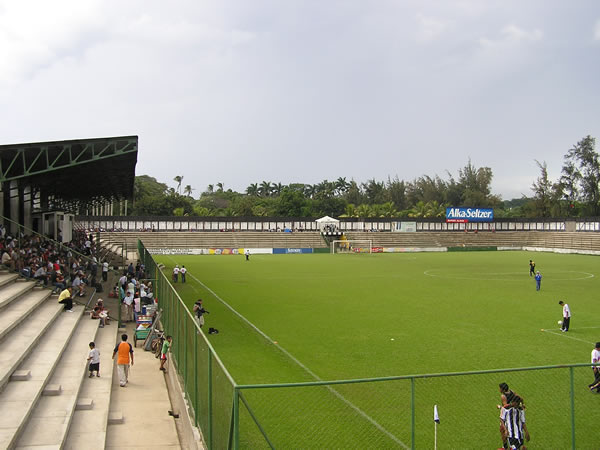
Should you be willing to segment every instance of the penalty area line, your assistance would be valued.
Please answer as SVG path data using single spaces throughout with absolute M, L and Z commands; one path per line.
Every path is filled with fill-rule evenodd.
M 565 334 L 569 332 L 556 332 L 553 330 L 543 329 L 540 331 L 547 333 L 558 336 L 575 340 L 586 343 L 592 345 L 594 345 L 594 343 L 586 340 L 567 335 Z
M 193 275 L 187 274 L 205 289 L 209 292 L 220 302 L 243 321 L 269 342 L 274 345 L 307 373 L 318 381 L 324 381 L 311 370 L 280 345 L 276 345 L 272 339 L 231 306 L 201 281 Z M 405 449 L 411 448 L 386 429 L 374 419 L 333 388 L 330 386 L 325 386 L 329 391 L 369 422 L 376 428 Z

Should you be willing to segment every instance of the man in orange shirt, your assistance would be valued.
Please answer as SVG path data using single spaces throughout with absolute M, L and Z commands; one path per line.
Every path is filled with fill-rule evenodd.
M 119 378 L 119 383 L 121 387 L 125 387 L 128 382 L 128 377 L 130 365 L 132 366 L 134 363 L 133 349 L 130 343 L 127 342 L 128 337 L 126 333 L 121 336 L 122 341 L 115 347 L 112 358 L 113 360 L 117 354 L 117 366 Z

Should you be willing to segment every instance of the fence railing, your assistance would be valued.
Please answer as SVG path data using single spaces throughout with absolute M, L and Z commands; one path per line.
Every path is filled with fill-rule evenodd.
M 219 449 L 230 448 L 233 441 L 232 425 L 234 393 L 237 385 L 197 323 L 192 314 L 144 246 L 142 242 L 138 240 L 138 251 L 149 277 L 156 280 L 154 294 L 162 311 L 161 321 L 166 335 L 173 336 L 172 355 L 178 372 L 181 377 L 184 391 L 192 409 L 195 423 L 202 431 L 205 442 L 209 449 Z
M 152 278 L 157 279 L 155 293 L 163 313 L 162 322 L 166 333 L 174 336 L 172 354 L 187 397 L 193 409 L 196 425 L 200 427 L 208 449 L 269 448 L 433 448 L 436 436 L 438 448 L 497 448 L 502 446 L 499 430 L 499 383 L 505 382 L 524 399 L 526 420 L 533 448 L 576 449 L 597 448 L 597 412 L 600 395 L 590 392 L 588 385 L 593 379 L 591 364 L 574 364 L 452 373 L 411 375 L 379 378 L 277 384 L 240 385 L 236 383 L 197 324 L 189 310 L 140 240 L 138 246 L 140 256 Z M 433 405 L 437 405 L 441 422 L 435 434 L 433 415 Z

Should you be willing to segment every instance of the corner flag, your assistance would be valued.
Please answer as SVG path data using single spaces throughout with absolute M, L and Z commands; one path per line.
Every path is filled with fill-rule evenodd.
M 434 422 L 438 423 L 439 425 L 440 421 L 438 413 L 437 405 L 434 405 Z

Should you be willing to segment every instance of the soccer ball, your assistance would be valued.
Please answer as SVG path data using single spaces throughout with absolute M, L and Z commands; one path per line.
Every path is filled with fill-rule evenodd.
M 562 325 L 563 323 L 560 319 L 558 322 L 558 325 Z

